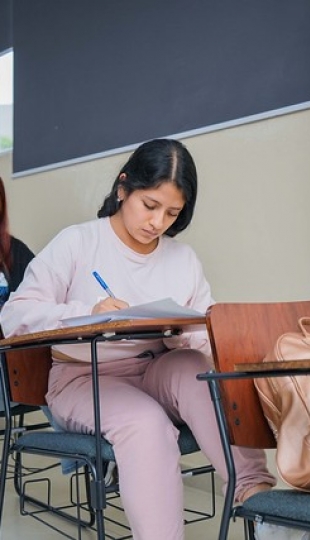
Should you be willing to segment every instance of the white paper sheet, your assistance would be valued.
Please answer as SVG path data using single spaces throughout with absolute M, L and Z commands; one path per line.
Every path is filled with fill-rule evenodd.
M 118 320 L 139 319 L 162 318 L 178 317 L 183 318 L 194 318 L 203 316 L 203 314 L 193 309 L 181 306 L 175 302 L 170 298 L 166 298 L 161 300 L 130 307 L 120 310 L 110 311 L 95 315 L 75 317 L 63 319 L 63 326 L 76 326 L 94 324 Z

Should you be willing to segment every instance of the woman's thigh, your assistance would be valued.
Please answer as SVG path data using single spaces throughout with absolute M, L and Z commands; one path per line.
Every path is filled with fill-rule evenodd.
M 99 376 L 100 398 L 101 433 L 108 438 L 113 445 L 120 436 L 131 430 L 131 434 L 136 430 L 138 434 L 146 436 L 148 432 L 157 431 L 156 426 L 159 430 L 171 423 L 161 405 L 151 396 L 139 387 L 142 383 L 141 377 L 122 378 L 105 375 Z M 70 382 L 52 401 L 49 405 L 52 413 L 58 423 L 67 430 L 88 433 L 94 433 L 93 397 L 91 376 L 87 374 L 79 377 Z
M 197 379 L 197 374 L 206 371 L 210 368 L 207 357 L 201 352 L 197 350 L 187 349 L 174 349 L 162 355 L 149 363 L 143 381 L 143 387 L 146 392 L 162 405 L 173 421 L 178 422 L 182 420 L 182 409 L 185 404 L 192 406 L 198 402 L 198 395 L 202 398 L 203 402 L 208 401 L 209 394 L 207 385 L 202 385 Z

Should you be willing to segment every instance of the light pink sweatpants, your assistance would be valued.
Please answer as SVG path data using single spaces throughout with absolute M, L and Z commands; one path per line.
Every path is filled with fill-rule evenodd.
M 196 375 L 207 370 L 206 357 L 198 351 L 177 349 L 161 355 L 150 361 L 138 359 L 123 360 L 99 365 L 100 376 L 102 433 L 113 444 L 118 468 L 122 501 L 135 540 L 182 540 L 184 536 L 183 515 L 183 488 L 179 462 L 180 454 L 177 443 L 178 431 L 174 424 L 183 420 L 191 429 L 201 449 L 225 482 L 226 478 L 225 464 L 207 382 L 197 381 Z M 93 432 L 94 425 L 90 371 L 91 367 L 85 364 L 68 364 L 60 363 L 54 365 L 51 371 L 47 400 L 55 420 L 66 429 L 81 432 Z M 236 500 L 248 487 L 264 482 L 275 485 L 275 479 L 266 468 L 266 459 L 263 451 L 235 447 L 233 451 L 237 470 Z

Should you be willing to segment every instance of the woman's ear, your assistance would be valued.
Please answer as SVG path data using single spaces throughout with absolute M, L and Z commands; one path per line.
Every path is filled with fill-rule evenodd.
M 124 200 L 126 194 L 126 190 L 124 189 L 123 182 L 126 181 L 127 176 L 126 173 L 121 173 L 119 176 L 119 178 L 120 182 L 117 190 L 117 194 L 118 202 L 120 202 Z

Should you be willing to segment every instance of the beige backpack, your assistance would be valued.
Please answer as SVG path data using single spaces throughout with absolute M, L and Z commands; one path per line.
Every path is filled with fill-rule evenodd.
M 310 371 L 309 375 L 295 376 L 285 376 L 269 378 L 258 378 L 254 381 L 264 413 L 277 441 L 276 462 L 280 477 L 289 485 L 310 492 Z M 310 317 L 302 317 L 298 322 L 301 332 L 292 332 L 281 335 L 278 339 L 272 352 L 263 361 L 287 361 L 310 360 Z

